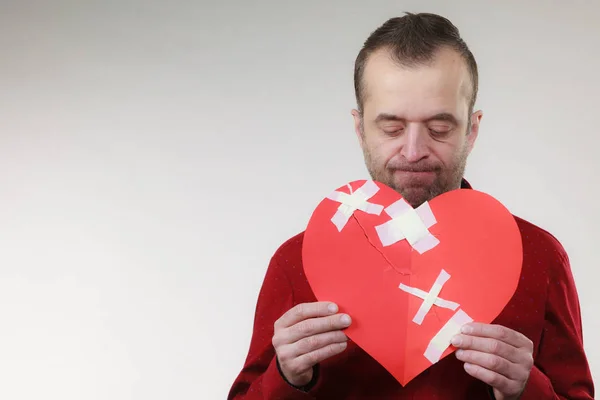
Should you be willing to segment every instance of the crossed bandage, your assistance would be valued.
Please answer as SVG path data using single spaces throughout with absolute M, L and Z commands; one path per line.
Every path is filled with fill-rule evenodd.
M 412 321 L 420 326 L 424 319 L 434 305 L 443 308 L 450 309 L 454 311 L 461 306 L 457 303 L 438 297 L 444 285 L 451 277 L 443 268 L 430 290 L 426 292 L 420 289 L 407 286 L 401 283 L 399 287 L 401 290 L 424 300 Z M 424 354 L 427 359 L 433 363 L 437 362 L 448 347 L 453 336 L 459 333 L 461 327 L 465 324 L 474 321 L 462 310 L 458 310 L 442 328 L 438 332 L 430 342 Z

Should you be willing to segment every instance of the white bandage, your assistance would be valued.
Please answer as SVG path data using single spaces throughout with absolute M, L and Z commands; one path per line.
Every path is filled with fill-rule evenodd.
M 366 181 L 365 184 L 351 194 L 336 191 L 326 197 L 329 199 L 341 203 L 331 220 L 340 233 L 350 218 L 357 209 L 369 214 L 380 215 L 383 210 L 383 206 L 378 204 L 371 203 L 367 201 L 379 191 L 379 187 L 372 181 Z
M 438 362 L 443 354 L 450 345 L 452 337 L 459 333 L 462 326 L 473 321 L 474 320 L 463 311 L 459 309 L 438 332 L 430 342 L 424 354 L 424 355 L 432 364 Z
M 446 271 L 442 269 L 429 292 L 426 292 L 417 288 L 412 288 L 401 283 L 399 287 L 402 290 L 424 300 L 413 320 L 414 323 L 421 325 L 425 317 L 432 307 L 434 305 L 444 308 L 455 310 L 459 307 L 459 304 L 439 298 L 438 296 L 443 286 L 448 280 L 450 276 Z
M 415 210 L 403 199 L 400 199 L 385 209 L 386 212 L 392 219 L 383 224 L 376 227 L 377 233 L 383 246 L 389 246 L 396 243 L 401 240 L 406 239 L 411 246 L 421 254 L 433 248 L 439 244 L 439 240 L 429 232 L 428 228 L 437 223 L 429 204 L 425 202 Z

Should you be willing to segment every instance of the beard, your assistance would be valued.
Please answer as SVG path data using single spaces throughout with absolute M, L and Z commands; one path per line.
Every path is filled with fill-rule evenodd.
M 407 162 L 395 157 L 384 163 L 373 156 L 369 149 L 363 149 L 366 167 L 372 179 L 390 187 L 399 193 L 411 206 L 415 208 L 439 195 L 448 191 L 460 188 L 466 165 L 468 154 L 467 143 L 457 152 L 449 165 L 445 165 L 440 162 L 426 161 L 421 161 L 414 163 Z

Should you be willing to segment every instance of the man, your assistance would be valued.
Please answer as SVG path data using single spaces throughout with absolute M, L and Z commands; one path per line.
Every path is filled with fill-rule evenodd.
M 520 283 L 514 296 L 493 324 L 470 323 L 451 342 L 460 350 L 435 364 L 403 387 L 379 364 L 347 338 L 343 330 L 352 323 L 352 316 L 339 314 L 336 304 L 316 301 L 304 275 L 301 257 L 303 234 L 290 239 L 279 248 L 271 260 L 258 300 L 253 337 L 245 365 L 230 391 L 229 399 L 463 399 L 531 400 L 550 399 L 593 399 L 594 389 L 583 345 L 579 303 L 566 253 L 558 241 L 547 232 L 515 216 L 523 241 L 523 265 Z M 463 178 L 466 161 L 478 135 L 482 112 L 473 112 L 478 86 L 477 63 L 455 26 L 445 18 L 431 14 L 409 14 L 387 21 L 368 38 L 356 59 L 354 81 L 358 108 L 352 111 L 356 131 L 371 178 L 396 189 L 414 208 L 447 190 L 471 187 Z

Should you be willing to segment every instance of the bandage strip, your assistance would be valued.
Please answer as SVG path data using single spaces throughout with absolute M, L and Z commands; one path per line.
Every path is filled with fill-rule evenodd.
M 458 310 L 438 332 L 430 342 L 424 354 L 424 355 L 432 364 L 438 362 L 443 354 L 450 345 L 451 338 L 459 333 L 462 326 L 473 321 L 473 319 L 462 310 Z
M 429 232 L 428 228 L 438 223 L 427 201 L 414 210 L 403 198 L 384 209 L 385 211 L 392 219 L 383 224 L 375 227 L 381 243 L 384 247 L 389 246 L 405 239 L 417 251 L 422 254 L 438 245 L 441 242 Z
M 453 302 L 439 298 L 438 296 L 441 291 L 443 286 L 451 276 L 446 271 L 442 269 L 429 292 L 426 292 L 417 288 L 410 287 L 401 283 L 399 287 L 402 290 L 424 300 L 412 321 L 417 324 L 421 325 L 425 317 L 432 307 L 434 305 L 444 308 L 455 310 L 459 307 L 458 303 Z
M 369 214 L 380 215 L 383 210 L 383 206 L 381 205 L 368 202 L 367 200 L 374 196 L 380 189 L 374 181 L 368 181 L 350 195 L 342 192 L 336 191 L 326 197 L 329 199 L 341 203 L 331 220 L 336 227 L 341 232 L 345 225 L 356 210 L 360 210 Z

